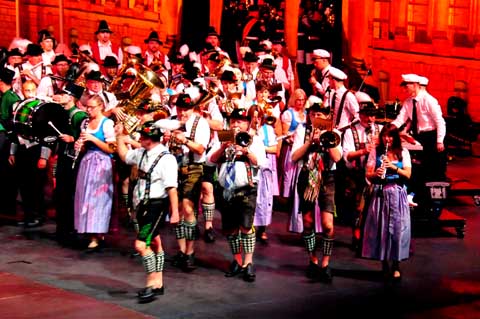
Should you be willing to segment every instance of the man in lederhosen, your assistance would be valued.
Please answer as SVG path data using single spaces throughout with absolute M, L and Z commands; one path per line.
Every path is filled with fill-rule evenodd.
M 143 264 L 147 275 L 145 287 L 138 292 L 138 301 L 143 303 L 152 301 L 158 295 L 164 295 L 163 274 L 165 255 L 159 233 L 159 226 L 164 214 L 170 209 L 170 224 L 179 222 L 177 187 L 177 163 L 175 158 L 161 142 L 162 133 L 160 129 L 154 126 L 154 122 L 150 121 L 143 124 L 140 131 L 140 139 L 141 147 L 128 151 L 126 141 L 131 140 L 125 135 L 121 134 L 117 135 L 118 153 L 120 158 L 128 164 L 138 166 L 138 181 L 133 192 L 133 203 L 139 225 L 139 232 L 135 241 L 135 248 L 142 258 Z
M 178 119 L 185 127 L 185 132 L 179 130 L 172 133 L 172 138 L 181 148 L 182 157 L 179 163 L 179 178 L 180 182 L 179 191 L 179 195 L 182 207 L 181 213 L 182 221 L 176 228 L 176 237 L 179 244 L 179 252 L 175 258 L 174 265 L 179 266 L 184 272 L 189 272 L 195 270 L 194 259 L 194 243 L 197 238 L 197 220 L 195 216 L 195 206 L 199 202 L 203 172 L 203 168 L 206 158 L 206 151 L 210 138 L 210 129 L 207 120 L 203 117 L 198 108 L 198 103 L 203 95 L 197 86 L 193 86 L 177 97 L 176 104 Z
M 230 117 L 230 127 L 237 135 L 242 134 L 246 139 L 244 145 L 235 144 L 231 141 L 221 143 L 213 147 L 208 157 L 210 162 L 218 164 L 219 170 L 218 180 L 223 190 L 223 198 L 219 198 L 219 207 L 222 214 L 222 229 L 227 238 L 234 259 L 225 275 L 230 278 L 243 273 L 243 279 L 248 282 L 253 282 L 256 277 L 253 265 L 253 256 L 256 238 L 253 224 L 257 194 L 258 172 L 260 167 L 266 163 L 265 149 L 261 140 L 258 136 L 250 137 L 248 133 L 251 118 L 245 109 L 234 109 Z

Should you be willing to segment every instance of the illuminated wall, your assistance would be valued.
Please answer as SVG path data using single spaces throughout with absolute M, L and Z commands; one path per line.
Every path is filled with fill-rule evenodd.
M 343 20 L 347 41 L 351 43 L 351 56 L 364 60 L 366 64 L 372 66 L 373 77 L 367 80 L 380 88 L 383 100 L 392 100 L 396 97 L 403 98 L 403 93 L 399 85 L 401 73 L 417 73 L 430 78 L 429 91 L 438 99 L 446 114 L 447 99 L 451 96 L 457 96 L 467 99 L 469 113 L 476 122 L 480 121 L 480 89 L 477 83 L 480 79 L 480 1 L 458 0 L 344 0 Z
M 79 0 L 17 0 L 20 4 L 19 12 L 20 18 L 20 37 L 27 38 L 33 41 L 37 40 L 37 31 L 51 25 L 54 29 L 56 38 L 60 40 L 60 30 L 59 19 L 61 12 L 59 4 L 63 2 L 63 39 L 66 44 L 72 40 L 70 35 L 72 28 L 78 30 L 78 36 L 77 40 L 79 44 L 90 42 L 95 39 L 94 34 L 98 27 L 99 20 L 105 19 L 113 31 L 112 40 L 120 42 L 123 36 L 129 36 L 134 44 L 144 46 L 143 41 L 152 30 L 158 30 L 161 40 L 176 40 L 182 0 L 176 0 Z M 15 1 L 0 0 L 0 11 L 4 25 L 12 27 L 2 29 L 0 36 L 0 46 L 7 46 L 16 35 Z
M 382 100 L 387 101 L 403 97 L 398 84 L 402 73 L 418 73 L 428 77 L 430 81 L 429 90 L 440 102 L 445 111 L 447 98 L 454 95 L 466 98 L 469 104 L 469 113 L 475 121 L 480 121 L 480 90 L 476 84 L 480 79 L 480 1 L 476 0 L 342 0 L 343 13 L 342 17 L 345 39 L 350 51 L 346 52 L 353 61 L 362 61 L 372 67 L 373 75 L 366 81 L 380 88 Z M 106 19 L 114 32 L 113 39 L 118 42 L 124 36 L 131 37 L 134 44 L 141 45 L 151 30 L 157 30 L 163 40 L 178 40 L 178 32 L 181 19 L 182 0 L 62 0 L 17 0 L 20 5 L 20 36 L 35 40 L 37 31 L 51 24 L 55 29 L 55 35 L 59 38 L 59 3 L 63 3 L 64 26 L 63 31 L 65 43 L 70 41 L 70 30 L 75 27 L 78 31 L 78 44 L 92 41 L 100 19 Z M 0 0 L 0 12 L 4 26 L 0 35 L 0 45 L 7 46 L 16 34 L 15 21 L 15 1 Z M 216 25 L 219 31 L 219 16 L 222 0 L 210 0 L 210 9 L 216 13 L 210 17 L 210 23 Z M 287 0 L 287 8 L 295 4 L 300 0 Z M 292 21 L 288 15 L 296 10 L 287 10 L 286 21 Z

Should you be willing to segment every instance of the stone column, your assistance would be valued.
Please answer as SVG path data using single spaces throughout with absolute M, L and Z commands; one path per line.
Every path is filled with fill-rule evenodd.
M 210 18 L 209 22 L 210 26 L 214 26 L 218 33 L 222 35 L 221 28 L 221 22 L 223 6 L 223 0 L 210 0 Z
M 287 50 L 288 50 L 288 55 L 294 60 L 296 59 L 298 42 L 298 28 L 299 10 L 300 0 L 286 0 L 285 9 L 285 28 L 284 32 Z
M 348 6 L 348 29 L 347 40 L 350 47 L 353 66 L 359 71 L 361 70 L 360 66 L 365 62 L 369 40 L 368 23 L 368 14 L 371 10 L 370 5 L 371 1 L 365 0 L 350 0 Z
M 441 54 L 442 53 L 448 52 L 451 45 L 450 41 L 447 36 L 448 26 L 448 11 L 449 5 L 448 0 L 440 0 L 431 2 L 434 7 L 434 17 L 433 21 L 432 36 L 433 52 Z
M 178 39 L 179 30 L 180 30 L 182 15 L 181 17 L 182 4 L 182 0 L 162 0 L 160 3 L 160 9 L 159 7 L 160 15 L 160 31 L 162 34 L 166 34 L 165 49 L 169 49 L 170 47 L 175 46 Z
M 394 48 L 400 50 L 409 50 L 409 44 L 410 42 L 407 33 L 407 20 L 408 4 L 408 0 L 396 0 L 391 2 L 391 10 L 390 14 L 392 23 L 392 30 L 394 34 Z

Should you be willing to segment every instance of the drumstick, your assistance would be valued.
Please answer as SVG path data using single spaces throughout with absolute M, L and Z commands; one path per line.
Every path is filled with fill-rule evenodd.
M 50 125 L 59 135 L 63 135 L 64 134 L 60 132 L 51 121 L 48 121 L 48 125 Z

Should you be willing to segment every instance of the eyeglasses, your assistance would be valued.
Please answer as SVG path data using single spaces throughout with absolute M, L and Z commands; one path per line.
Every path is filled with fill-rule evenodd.
M 100 106 L 98 105 L 88 105 L 84 108 L 88 110 L 90 109 L 94 109 Z

